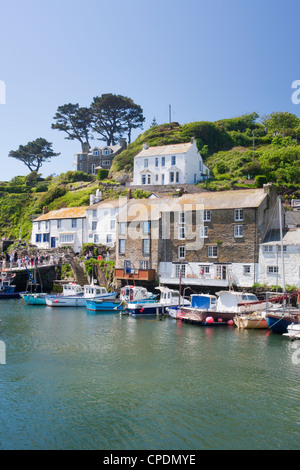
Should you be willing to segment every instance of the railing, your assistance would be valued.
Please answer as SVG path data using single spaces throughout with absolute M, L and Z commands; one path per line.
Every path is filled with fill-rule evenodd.
M 121 268 L 115 268 L 115 279 L 122 279 L 146 281 L 154 281 L 155 279 L 155 270 L 153 269 L 146 269 L 130 270 L 130 272 Z

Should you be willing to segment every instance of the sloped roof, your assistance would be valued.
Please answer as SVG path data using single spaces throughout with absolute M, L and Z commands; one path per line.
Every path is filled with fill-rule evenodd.
M 57 219 L 66 219 L 77 218 L 81 218 L 85 217 L 86 213 L 87 206 L 80 206 L 82 207 L 61 208 L 63 209 L 49 211 L 45 214 L 44 214 L 33 220 L 35 221 L 33 222 L 38 221 Z
M 157 155 L 166 155 L 173 154 L 186 153 L 190 148 L 193 144 L 191 142 L 187 142 L 189 143 L 174 144 L 162 146 L 150 147 L 143 149 L 140 153 L 135 156 L 137 157 L 145 157 Z

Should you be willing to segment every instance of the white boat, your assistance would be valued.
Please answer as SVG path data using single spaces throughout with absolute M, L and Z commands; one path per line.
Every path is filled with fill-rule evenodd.
M 300 339 L 300 323 L 293 323 L 287 326 L 287 333 L 283 333 L 283 336 L 287 336 L 291 338 L 289 339 Z
M 179 291 L 171 289 L 164 287 L 160 286 L 155 288 L 160 291 L 160 300 L 150 299 L 143 302 L 128 303 L 127 307 L 127 311 L 132 315 L 136 316 L 147 315 L 158 315 L 168 313 L 168 308 L 172 306 L 190 305 L 189 301 L 181 297 Z
M 175 306 L 168 308 L 169 315 L 173 318 L 180 319 L 188 319 L 192 321 L 198 321 L 198 314 L 199 310 L 206 313 L 208 315 L 216 310 L 216 305 L 217 299 L 215 295 L 205 294 L 191 294 L 191 300 L 190 305 L 180 305 L 179 307 Z
M 115 300 L 117 293 L 108 293 L 106 288 L 102 286 L 98 286 L 93 282 L 89 285 L 85 285 L 83 288 L 77 284 L 70 284 L 64 286 L 63 295 L 52 296 L 52 295 L 46 297 L 46 303 L 48 306 L 63 307 L 86 307 L 86 299 Z
M 120 293 L 120 301 L 124 301 L 128 303 L 130 303 L 138 301 L 146 301 L 152 299 L 157 299 L 155 298 L 159 295 L 158 294 L 154 294 L 150 292 L 145 288 L 141 286 L 131 285 L 127 285 L 123 287 L 122 286 Z

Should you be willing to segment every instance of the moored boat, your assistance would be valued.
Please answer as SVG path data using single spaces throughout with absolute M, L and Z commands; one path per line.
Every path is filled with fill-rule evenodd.
M 51 295 L 46 296 L 46 303 L 48 306 L 63 307 L 85 307 L 87 299 L 115 300 L 117 294 L 116 292 L 112 293 L 108 293 L 106 288 L 102 286 L 98 286 L 93 281 L 92 284 L 83 286 L 85 287 L 83 288 L 77 284 L 71 284 L 63 286 L 63 295 L 59 295 L 55 296 Z
M 267 329 L 268 327 L 264 312 L 254 312 L 251 314 L 246 314 L 236 315 L 233 319 L 236 326 L 240 329 Z
M 16 286 L 12 284 L 14 280 L 15 274 L 11 274 L 5 271 L 1 271 L 0 278 L 0 299 L 11 298 L 20 298 L 20 293 L 16 292 L 15 290 Z
M 159 301 L 155 299 L 149 299 L 142 302 L 138 301 L 136 302 L 128 303 L 127 308 L 128 313 L 134 316 L 155 315 L 160 315 L 168 313 L 168 308 L 172 306 L 178 306 L 182 303 L 185 305 L 189 305 L 191 303 L 181 297 L 179 291 L 167 288 L 167 287 L 160 286 L 155 288 L 160 291 L 160 297 Z
M 296 339 L 300 339 L 300 324 L 299 322 L 297 323 L 293 323 L 287 326 L 287 332 L 282 334 L 284 335 L 282 336 L 287 336 L 291 338 L 292 340 Z
M 87 310 L 105 313 L 119 313 L 125 310 L 127 304 L 123 301 L 117 300 L 111 300 L 90 299 L 92 300 L 87 299 L 86 302 L 86 306 Z

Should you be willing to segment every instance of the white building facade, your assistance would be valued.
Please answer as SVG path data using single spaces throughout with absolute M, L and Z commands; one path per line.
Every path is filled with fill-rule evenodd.
M 79 252 L 85 240 L 84 240 L 86 228 L 86 206 L 82 207 L 65 208 L 44 213 L 33 221 L 31 243 L 41 249 L 57 248 L 65 246 L 68 246 L 72 248 L 74 252 Z
M 143 149 L 134 159 L 134 173 L 132 185 L 136 186 L 176 184 L 195 184 L 208 178 L 209 174 L 209 169 L 203 162 L 203 160 L 197 148 L 196 141 L 193 137 L 190 143 L 151 147 L 143 143 Z

